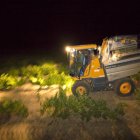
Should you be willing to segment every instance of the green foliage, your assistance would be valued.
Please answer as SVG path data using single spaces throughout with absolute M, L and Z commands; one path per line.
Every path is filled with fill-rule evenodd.
M 109 108 L 104 100 L 100 100 L 96 101 L 85 95 L 76 97 L 72 95 L 72 96 L 67 97 L 65 92 L 67 91 L 60 89 L 60 92 L 53 97 L 49 99 L 45 99 L 47 100 L 43 102 L 41 106 L 41 112 L 43 115 L 46 111 L 51 116 L 56 117 L 60 117 L 64 119 L 68 118 L 71 114 L 72 115 L 80 116 L 82 120 L 84 120 L 88 121 L 93 117 L 97 118 L 112 119 L 116 119 L 120 116 L 124 114 L 123 110 L 123 106 L 119 105 L 116 106 L 116 108 L 112 109 Z
M 135 93 L 136 99 L 140 101 L 140 88 L 139 88 L 135 90 Z
M 46 80 L 46 83 L 44 84 L 51 85 L 56 84 L 63 85 L 68 81 L 70 80 L 70 77 L 65 75 L 63 72 L 61 74 L 55 73 L 53 73 L 49 75 L 48 76 Z
M 0 102 L 0 114 L 13 115 L 19 116 L 22 117 L 27 117 L 28 115 L 28 110 L 21 101 L 17 101 L 16 99 L 15 101 L 8 99 L 6 99 Z
M 13 88 L 19 85 L 21 85 L 28 81 L 34 84 L 37 84 L 42 86 L 49 85 L 58 84 L 62 86 L 65 86 L 65 88 L 70 89 L 72 84 L 73 84 L 73 81 L 70 76 L 66 75 L 67 71 L 65 67 L 59 64 L 56 64 L 52 62 L 47 62 L 49 63 L 45 63 L 38 65 L 29 65 L 22 67 L 21 67 L 17 69 L 13 67 L 9 70 L 8 74 L 2 74 L 0 77 L 0 90 L 9 89 Z
M 52 84 L 66 85 L 67 89 L 68 87 L 69 89 L 72 84 L 72 80 L 71 77 L 66 75 L 65 73 L 61 71 L 62 69 L 62 67 L 60 71 L 59 67 L 53 64 L 45 64 L 41 66 L 31 66 L 26 69 L 26 70 L 24 69 L 23 71 L 24 75 L 28 77 L 29 81 L 33 83 L 34 84 L 38 84 L 43 86 L 46 85 L 54 85 Z
M 123 116 L 125 114 L 124 109 L 124 107 L 128 106 L 127 105 L 123 103 L 118 103 L 116 107 L 113 109 L 115 110 L 113 110 L 109 113 L 109 117 L 113 119 L 117 119 L 117 117 L 118 115 Z
M 132 76 L 133 79 L 137 81 L 140 81 L 140 71 L 139 73 L 134 75 L 135 76 Z
M 4 57 L 0 59 L 1 64 L 0 67 L 0 90 L 10 89 L 23 84 L 26 82 L 30 82 L 34 84 L 37 84 L 42 86 L 47 85 L 57 84 L 61 85 L 66 88 L 70 89 L 73 82 L 73 81 L 68 75 L 68 69 L 66 69 L 65 63 L 66 59 L 66 56 L 62 54 L 60 55 L 56 55 L 59 53 L 57 52 L 50 56 L 44 52 L 40 52 L 42 53 L 37 52 L 36 54 L 31 54 L 23 55 L 19 54 L 12 56 L 4 56 Z
M 8 73 L 10 75 L 15 76 L 19 76 L 20 74 L 20 70 L 15 68 L 11 68 Z
M 51 85 L 55 84 L 64 85 L 67 83 L 65 82 L 71 81 L 71 78 L 68 76 L 64 74 L 65 73 L 60 70 L 64 69 L 63 70 L 65 69 L 59 65 L 57 65 L 51 62 L 52 63 L 46 63 L 42 65 L 38 65 L 37 67 L 37 65 L 31 66 L 31 65 L 25 68 L 25 67 L 20 71 L 22 71 L 22 75 L 28 78 L 28 80 L 34 84 L 45 85 Z
M 19 85 L 22 84 L 23 80 L 22 82 L 23 79 L 17 77 L 7 74 L 4 74 L 0 75 L 0 90 L 9 89 L 10 89 Z
M 44 76 L 57 71 L 59 70 L 57 69 L 55 64 L 53 63 L 45 63 L 47 64 L 39 65 L 29 65 L 26 67 L 22 67 L 21 71 L 22 75 L 27 77 L 32 76 L 36 76 L 34 77 L 39 76 Z

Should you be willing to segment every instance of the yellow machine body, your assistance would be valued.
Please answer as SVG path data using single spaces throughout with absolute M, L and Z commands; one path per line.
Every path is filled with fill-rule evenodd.
M 90 64 L 87 66 L 84 72 L 84 75 L 80 77 L 80 79 L 84 79 L 87 78 L 85 79 L 90 78 L 98 78 L 105 77 L 104 69 L 102 68 L 98 57 L 93 57 L 91 60 Z M 76 79 L 78 79 L 77 77 Z
M 104 77 L 105 76 L 104 71 L 100 64 L 98 57 L 96 57 L 92 59 L 91 62 L 87 67 L 84 73 L 84 76 L 88 76 L 92 78 Z
M 87 44 L 85 45 L 78 45 L 70 46 L 66 46 L 66 50 L 69 49 L 69 50 L 72 49 L 78 50 L 91 49 L 97 49 L 98 48 L 96 44 Z

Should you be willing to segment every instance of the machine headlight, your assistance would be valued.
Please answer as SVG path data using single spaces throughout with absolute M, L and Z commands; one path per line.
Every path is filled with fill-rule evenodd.
M 71 48 L 67 46 L 66 49 L 65 47 L 66 52 L 70 52 Z

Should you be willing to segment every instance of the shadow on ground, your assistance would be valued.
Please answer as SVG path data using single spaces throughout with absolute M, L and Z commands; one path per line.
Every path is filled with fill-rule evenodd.
M 88 122 L 84 122 L 82 121 L 78 118 L 70 118 L 65 120 L 57 119 L 49 119 L 45 118 L 41 120 L 40 120 L 17 122 L 12 122 L 4 124 L 0 126 L 0 139 L 3 140 L 54 140 L 72 140 L 70 139 L 77 140 L 105 140 L 138 140 L 138 139 L 132 132 L 128 127 L 125 122 L 121 120 L 114 122 L 107 120 L 94 120 L 94 119 Z

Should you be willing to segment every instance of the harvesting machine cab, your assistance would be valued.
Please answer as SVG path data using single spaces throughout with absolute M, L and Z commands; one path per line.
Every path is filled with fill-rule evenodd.
M 138 36 L 133 35 L 133 36 L 127 35 L 129 36 L 118 36 L 107 38 L 104 39 L 103 42 L 101 46 L 97 46 L 96 44 L 70 46 L 66 47 L 69 63 L 69 68 L 70 74 L 75 80 L 75 82 L 72 88 L 72 91 L 74 95 L 83 94 L 89 94 L 90 91 L 94 90 L 103 90 L 114 89 L 116 93 L 120 95 L 125 96 L 131 95 L 134 91 L 135 85 L 133 81 L 130 77 L 131 76 L 138 73 L 140 70 L 140 51 L 139 40 Z
M 93 44 L 89 45 L 83 45 L 71 46 L 67 46 L 66 49 L 67 53 L 68 52 L 67 56 L 68 54 L 69 64 L 69 68 L 70 74 L 74 79 L 74 76 L 77 80 L 77 78 L 79 79 L 80 77 L 85 75 L 86 70 L 85 70 L 88 65 L 90 62 L 91 55 L 95 55 L 97 51 L 97 46 L 96 44 Z

